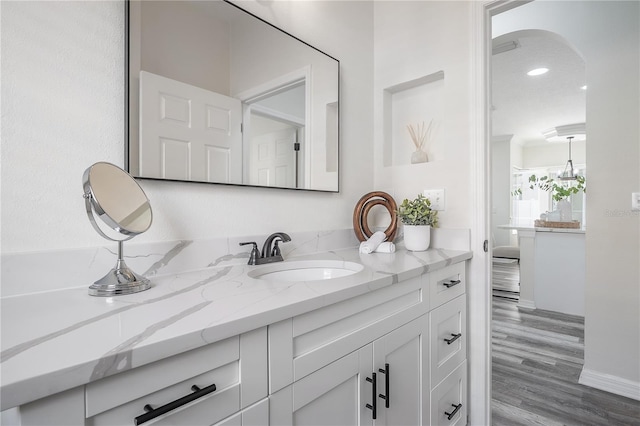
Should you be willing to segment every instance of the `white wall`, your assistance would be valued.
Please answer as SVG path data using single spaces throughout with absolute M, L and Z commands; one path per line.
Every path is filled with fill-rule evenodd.
M 511 166 L 510 184 L 510 188 L 514 187 L 515 180 L 513 176 L 513 168 L 523 168 L 524 158 L 524 150 L 522 145 L 515 138 L 511 140 L 510 151 L 510 162 Z M 519 245 L 518 235 L 516 231 L 516 233 L 510 232 L 509 239 L 509 245 L 515 246 Z M 513 215 L 513 204 L 515 198 L 511 197 L 510 210 L 510 219 Z
M 446 210 L 439 213 L 441 227 L 470 228 L 473 215 L 470 209 L 471 168 L 469 164 L 469 142 L 471 137 L 470 118 L 471 17 L 470 2 L 425 1 L 375 1 L 374 5 L 375 17 L 375 59 L 374 110 L 375 174 L 374 183 L 377 189 L 390 193 L 399 203 L 405 198 L 414 198 L 425 189 L 445 189 Z M 444 79 L 441 90 L 441 111 L 434 112 L 442 119 L 437 125 L 432 157 L 433 161 L 420 164 L 392 165 L 385 166 L 383 128 L 385 114 L 383 106 L 383 92 L 387 88 L 439 72 L 444 70 Z M 417 101 L 416 111 L 410 112 L 428 124 L 432 115 L 419 110 L 421 102 Z M 408 136 L 403 140 L 394 140 L 390 142 L 412 145 Z
M 482 268 L 487 256 L 481 250 L 483 238 L 488 238 L 484 229 L 474 229 L 478 216 L 475 202 L 477 183 L 475 173 L 477 160 L 472 157 L 477 141 L 473 107 L 475 90 L 475 77 L 472 47 L 477 40 L 473 21 L 475 4 L 470 1 L 374 1 L 375 40 L 374 123 L 374 141 L 367 148 L 375 150 L 374 188 L 391 194 L 399 203 L 405 198 L 413 198 L 426 189 L 445 189 L 445 210 L 439 213 L 440 223 L 443 228 L 471 228 L 474 257 L 468 267 L 468 309 L 468 319 L 471 329 L 468 350 L 470 371 L 468 387 L 470 424 L 485 424 L 489 414 L 487 369 L 490 359 L 486 337 L 488 333 L 488 285 Z M 438 120 L 430 162 L 412 165 L 389 157 L 388 143 L 412 144 L 406 133 L 404 139 L 384 140 L 391 133 L 384 124 L 390 115 L 399 121 L 406 117 L 384 109 L 390 105 L 388 93 L 385 100 L 385 89 L 437 75 L 441 70 L 445 77 L 419 87 L 413 94 L 403 93 L 406 102 L 400 109 L 407 114 L 409 123 L 429 122 L 434 115 Z M 411 94 L 415 96 L 413 110 L 409 107 Z M 392 121 L 386 125 L 402 127 L 402 123 Z
M 543 145 L 523 146 L 523 168 L 527 169 L 557 167 L 563 171 L 568 159 L 569 152 L 568 143 L 550 143 Z M 572 141 L 571 155 L 574 167 L 584 166 L 586 163 L 586 141 Z
M 123 166 L 124 150 L 123 130 L 124 116 L 124 4 L 116 1 L 53 2 L 10 2 L 2 1 L 2 183 L 2 254 L 111 245 L 91 228 L 84 211 L 81 181 L 84 170 L 95 162 L 104 160 Z M 299 231 L 342 229 L 351 227 L 354 206 L 363 194 L 372 190 L 373 176 L 371 144 L 372 134 L 373 5 L 368 2 L 240 2 L 256 14 L 341 60 L 341 167 L 340 194 L 142 180 L 141 184 L 152 202 L 154 222 L 150 230 L 135 239 L 142 242 L 268 234 L 276 230 Z
M 130 17 L 141 16 L 141 23 L 133 24 L 133 18 L 131 28 L 141 28 L 141 69 L 208 90 L 230 96 L 230 75 L 229 28 L 225 20 L 221 20 L 209 13 L 205 13 L 188 2 L 156 1 L 132 2 L 130 8 L 141 8 L 141 13 L 131 13 Z M 184 66 L 191 63 L 195 66 Z
M 582 1 L 568 2 L 550 2 L 538 1 L 524 5 L 494 19 L 494 36 L 523 28 L 538 28 L 556 32 L 569 40 L 585 59 L 588 90 L 586 116 L 588 140 L 586 159 L 588 169 L 586 255 L 585 334 L 585 371 L 590 372 L 590 377 L 598 377 L 621 389 L 632 390 L 640 398 L 640 284 L 640 213 L 631 211 L 631 193 L 640 191 L 640 129 L 638 125 L 640 108 L 640 3 L 621 1 L 599 2 Z
M 498 225 L 502 225 L 510 223 L 511 215 L 511 190 L 512 168 L 511 155 L 512 135 L 502 137 L 494 137 L 491 143 L 491 174 L 492 178 L 491 182 L 492 206 L 492 241 L 495 246 L 500 246 L 511 245 L 510 230 L 497 228 Z
M 524 147 L 520 144 L 513 140 L 512 139 L 511 148 L 510 163 L 512 167 L 523 168 L 524 160 Z

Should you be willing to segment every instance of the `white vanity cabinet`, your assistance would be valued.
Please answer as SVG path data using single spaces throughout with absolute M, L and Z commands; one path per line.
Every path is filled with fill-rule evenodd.
M 464 262 L 424 275 L 274 324 L 269 327 L 270 425 L 387 425 L 450 424 L 462 418 L 462 424 L 466 423 L 466 325 L 465 266 Z M 464 381 L 456 382 L 454 376 Z M 457 408 L 451 407 L 454 400 Z
M 430 333 L 430 400 L 431 412 L 429 425 L 465 425 L 467 421 L 467 372 L 466 361 L 467 351 L 466 288 L 463 262 L 434 272 L 430 275 L 431 305 L 432 309 L 429 313 Z
M 309 425 L 313 424 L 332 425 L 421 425 L 424 406 L 422 396 L 428 389 L 428 366 L 422 356 L 427 350 L 428 316 L 423 316 L 393 331 L 282 389 L 271 396 L 271 425 Z
M 259 402 L 233 415 L 214 425 L 215 426 L 266 426 L 269 422 L 269 400 L 266 398 Z
M 261 426 L 266 425 L 463 425 L 467 423 L 466 302 L 465 262 L 461 261 L 390 285 L 371 282 L 354 297 L 348 299 L 329 293 L 320 307 L 274 323 L 256 323 L 257 329 L 100 379 L 20 406 L 12 424 L 110 426 L 138 424 L 163 425 Z M 114 363 L 135 362 L 135 353 L 121 355 Z
M 83 386 L 20 407 L 20 418 L 22 425 L 65 425 L 109 426 L 138 424 L 151 425 L 212 425 L 237 413 L 240 423 L 228 422 L 240 425 L 264 424 L 268 423 L 267 390 L 267 335 L 266 326 L 258 329 L 89 383 Z M 55 418 L 50 414 L 55 407 Z M 61 395 L 69 396 L 61 400 Z

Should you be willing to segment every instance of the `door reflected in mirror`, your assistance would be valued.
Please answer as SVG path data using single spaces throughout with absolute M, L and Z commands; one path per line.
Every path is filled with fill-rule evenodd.
M 339 61 L 226 1 L 132 1 L 127 1 L 128 79 L 128 170 L 133 176 L 146 178 L 338 192 L 338 137 Z

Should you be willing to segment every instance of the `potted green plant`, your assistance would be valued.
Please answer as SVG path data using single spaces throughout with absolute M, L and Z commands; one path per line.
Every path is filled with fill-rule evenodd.
M 438 220 L 437 211 L 431 209 L 431 203 L 429 199 L 420 194 L 414 200 L 404 199 L 397 210 L 397 214 L 403 226 L 404 232 L 404 243 L 407 250 L 414 251 L 422 251 L 427 250 L 430 244 L 430 235 L 432 227 L 436 228 L 438 225 Z
M 570 196 L 581 191 L 586 192 L 586 177 L 577 175 L 575 180 L 569 181 L 562 181 L 558 182 L 554 179 L 548 176 L 543 176 L 539 177 L 535 175 L 531 175 L 528 180 L 530 189 L 537 187 L 543 190 L 551 193 L 552 198 L 556 203 L 560 216 L 560 221 L 571 221 L 571 209 Z M 517 189 L 513 195 L 518 195 L 522 194 L 521 189 Z M 570 184 L 567 182 L 575 182 L 575 184 Z
M 547 176 L 542 176 L 538 178 L 535 174 L 529 177 L 530 189 L 534 189 L 536 186 L 541 189 L 550 192 L 554 201 L 558 202 L 563 200 L 567 200 L 571 195 L 576 194 L 581 190 L 586 192 L 586 179 L 582 176 L 576 176 L 576 185 L 568 185 L 556 182 L 554 179 Z

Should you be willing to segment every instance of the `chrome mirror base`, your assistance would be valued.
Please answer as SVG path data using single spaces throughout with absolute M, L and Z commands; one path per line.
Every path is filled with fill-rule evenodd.
M 106 297 L 113 296 L 130 294 L 135 293 L 149 289 L 151 285 L 149 280 L 137 274 L 130 269 L 122 259 L 119 259 L 115 267 L 102 278 L 89 287 L 89 295 Z

